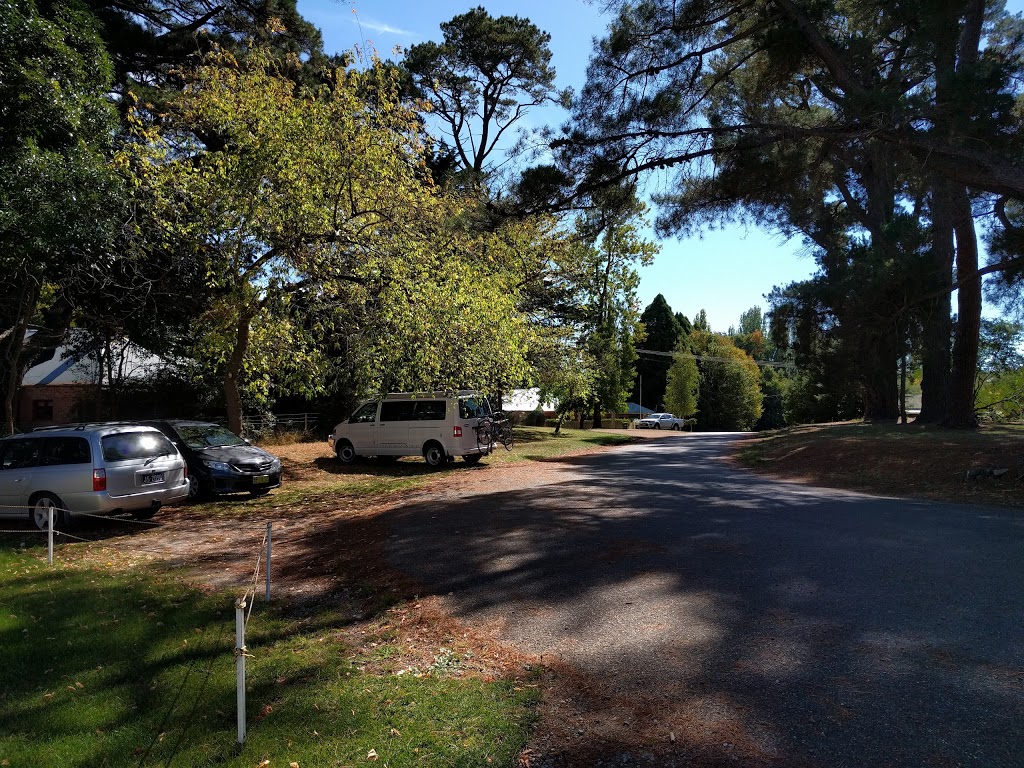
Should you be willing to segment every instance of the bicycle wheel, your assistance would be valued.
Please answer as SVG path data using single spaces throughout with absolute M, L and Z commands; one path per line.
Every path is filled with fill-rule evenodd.
M 498 440 L 507 450 L 511 450 L 514 444 L 514 440 L 512 426 L 510 421 L 503 421 L 499 427 Z
M 482 421 L 474 428 L 477 435 L 477 440 L 479 448 L 488 448 L 492 446 L 494 442 L 494 426 L 488 421 Z

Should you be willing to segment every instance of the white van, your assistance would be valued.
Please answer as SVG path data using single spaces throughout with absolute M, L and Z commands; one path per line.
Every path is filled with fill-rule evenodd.
M 341 462 L 350 463 L 360 456 L 394 457 L 422 455 L 429 466 L 438 467 L 460 455 L 468 463 L 475 463 L 493 450 L 493 442 L 479 439 L 477 428 L 482 419 L 492 416 L 487 399 L 475 390 L 454 392 L 412 393 L 392 393 L 379 400 L 363 401 L 347 420 L 338 424 L 327 440 Z

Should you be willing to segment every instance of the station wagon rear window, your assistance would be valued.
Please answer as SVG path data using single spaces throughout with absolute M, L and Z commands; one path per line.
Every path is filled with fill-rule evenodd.
M 109 435 L 102 438 L 101 443 L 104 460 L 108 462 L 126 461 L 136 459 L 151 458 L 164 455 L 174 455 L 176 450 L 167 438 L 159 432 L 133 432 Z

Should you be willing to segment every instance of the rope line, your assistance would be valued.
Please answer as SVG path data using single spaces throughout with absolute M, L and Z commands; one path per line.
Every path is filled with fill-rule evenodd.
M 248 608 L 245 619 L 245 625 L 247 626 L 255 601 L 256 587 L 259 581 L 259 571 L 263 553 L 265 549 L 267 541 L 267 536 L 265 531 L 258 553 L 255 567 L 252 579 L 243 597 L 248 603 Z M 251 591 L 252 598 L 249 597 Z

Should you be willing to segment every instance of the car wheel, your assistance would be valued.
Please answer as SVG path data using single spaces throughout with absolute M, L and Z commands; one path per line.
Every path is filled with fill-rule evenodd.
M 447 458 L 446 453 L 442 445 L 437 442 L 431 441 L 424 446 L 423 455 L 426 462 L 431 468 L 437 468 L 442 466 L 447 463 Z
M 471 454 L 469 455 L 465 455 L 462 457 L 464 462 L 471 465 L 476 464 L 481 460 L 482 456 L 481 454 Z
M 67 525 L 67 515 L 62 501 L 56 495 L 42 494 L 32 500 L 32 508 L 29 514 L 31 520 L 38 530 L 44 531 L 48 530 L 49 522 L 49 510 L 53 509 L 54 530 L 64 530 Z
M 336 454 L 338 459 L 345 464 L 350 464 L 354 462 L 357 457 L 354 447 L 348 440 L 343 440 L 336 444 Z
M 675 431 L 680 431 L 681 429 L 680 425 L 678 424 L 674 424 L 672 429 Z
M 661 430 L 662 428 L 660 423 L 659 423 L 655 425 L 655 427 L 656 429 Z

